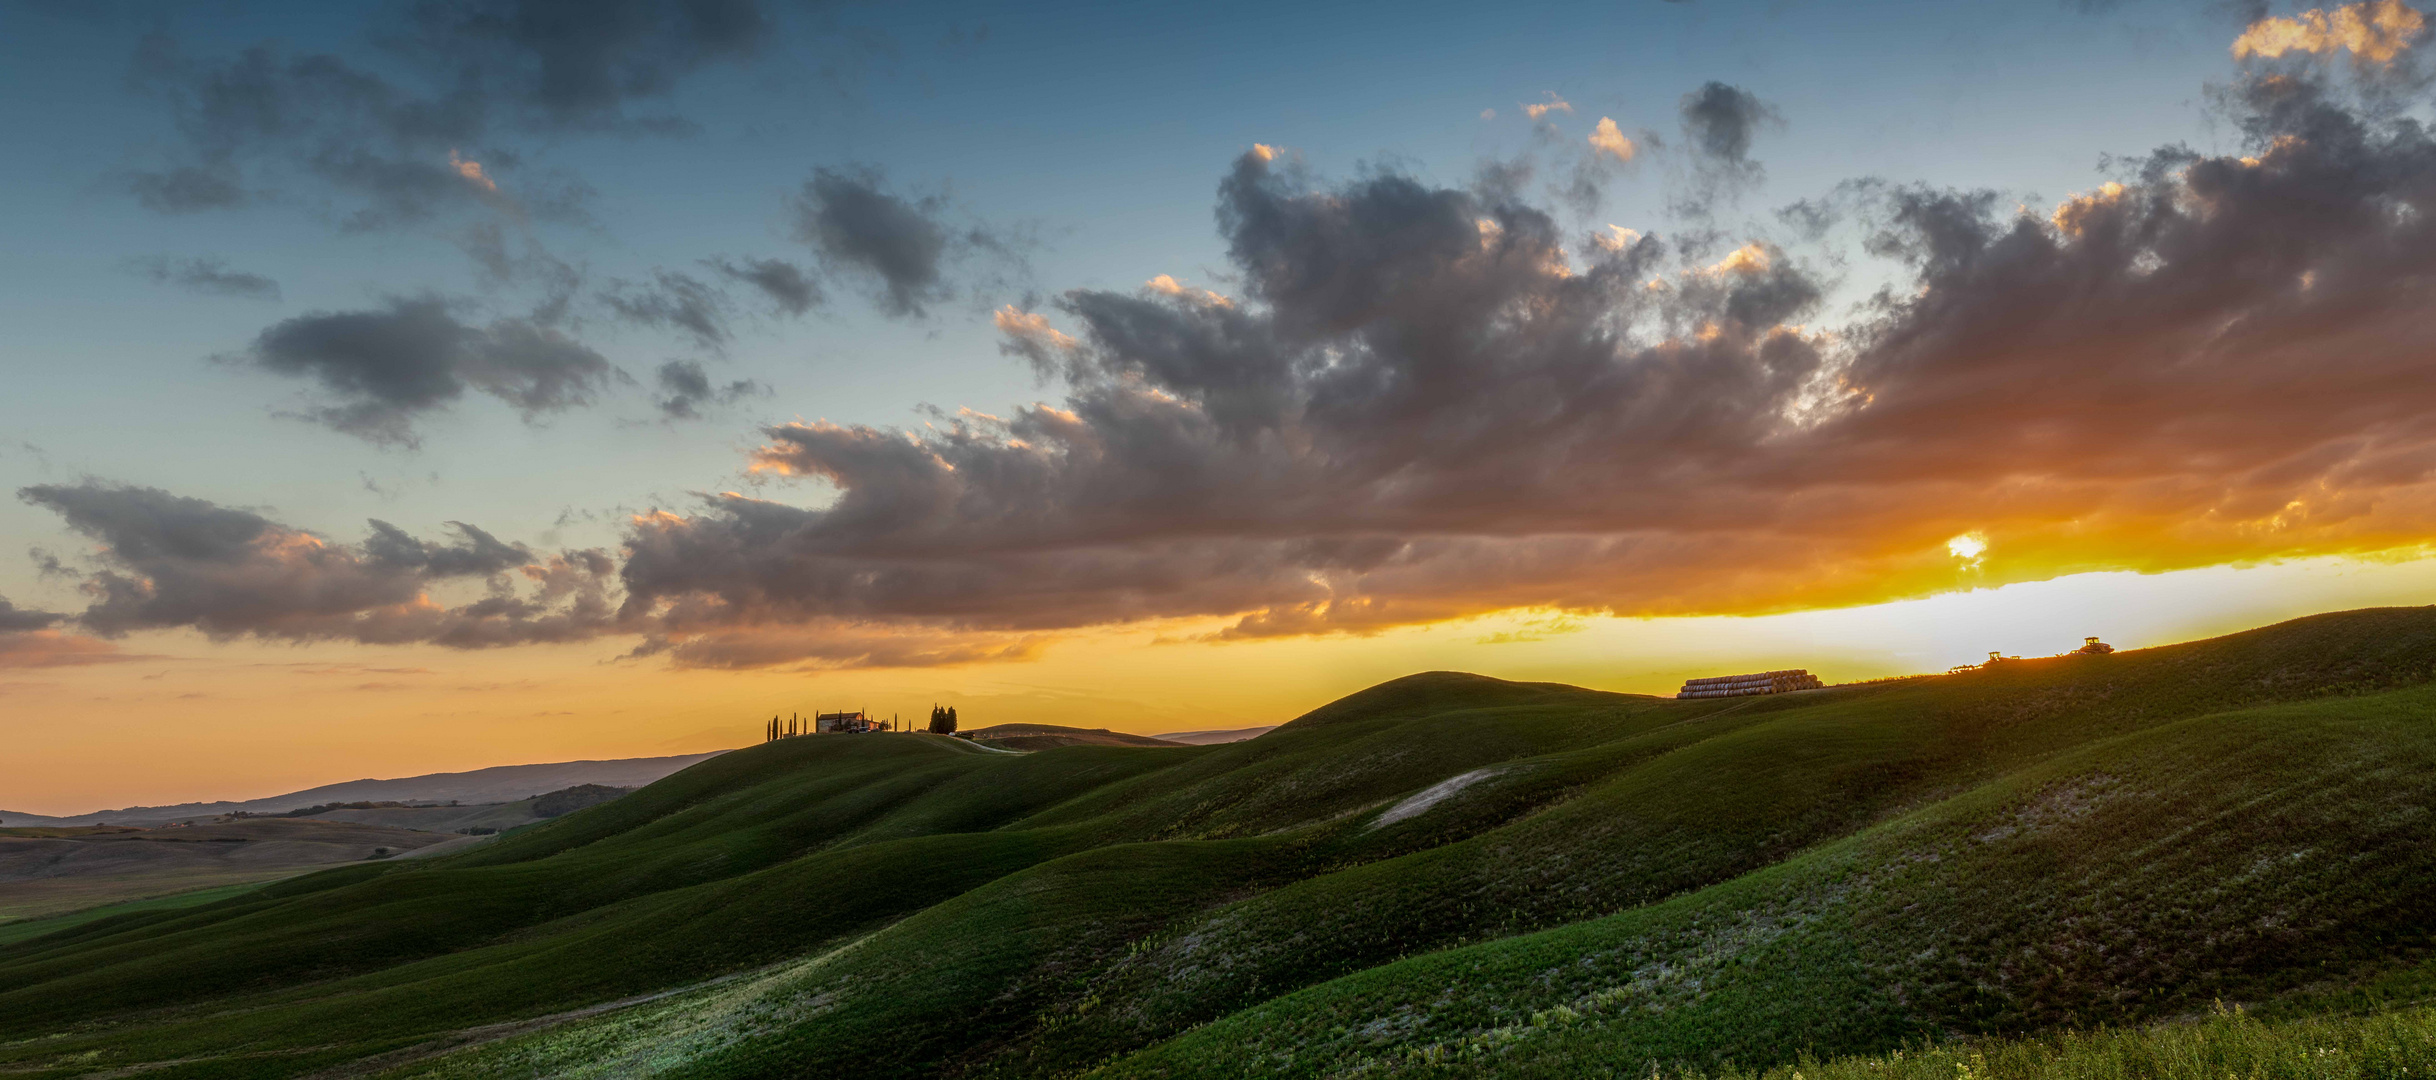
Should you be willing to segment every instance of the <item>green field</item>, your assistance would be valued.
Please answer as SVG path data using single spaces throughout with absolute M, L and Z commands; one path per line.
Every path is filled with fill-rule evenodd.
M 162 911 L 199 905 L 243 894 L 260 886 L 254 883 L 239 883 L 106 905 L 54 916 L 0 923 L 0 946 L 52 933 L 99 919 L 130 913 Z
M 713 758 L 631 795 L 458 853 L 324 871 L 192 907 L 110 914 L 0 947 L 0 1074 L 27 1075 L 495 1077 L 1280 1076 L 2404 1076 L 2436 1071 L 2436 1021 L 2414 1004 L 2436 995 L 2436 609 L 2384 609 L 2314 617 L 2212 641 L 1790 695 L 1683 702 L 1437 672 L 1400 679 L 1326 705 L 1254 741 L 1205 747 L 1066 746 L 1018 755 L 924 734 L 786 739 Z

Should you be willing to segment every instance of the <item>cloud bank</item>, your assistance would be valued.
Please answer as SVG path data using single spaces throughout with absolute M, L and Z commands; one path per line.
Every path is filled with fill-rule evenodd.
M 1820 276 L 1786 251 L 1758 242 L 1701 266 L 1652 236 L 1563 237 L 1552 215 L 1502 190 L 1437 187 L 1391 172 L 1333 185 L 1274 168 L 1274 154 L 1247 153 L 1220 186 L 1218 217 L 1240 285 L 1234 298 L 1182 287 L 1067 292 L 1045 311 L 1001 311 L 1006 349 L 1062 383 L 1064 397 L 1001 418 L 967 414 L 918 433 L 815 422 L 768 426 L 754 467 L 835 493 L 825 506 L 725 494 L 636 524 L 622 572 L 626 618 L 657 617 L 668 640 L 789 642 L 823 620 L 1005 637 L 1162 618 L 1228 618 L 1224 638 L 1357 631 L 1517 607 L 1655 615 L 1753 612 L 1874 601 L 1983 581 L 2411 547 L 2436 526 L 2436 317 L 2436 147 L 2416 124 L 2375 119 L 2322 79 L 2283 73 L 2246 78 L 2227 99 L 2251 149 L 2224 157 L 2161 149 L 2125 178 L 2042 211 L 2017 209 L 1993 192 L 1868 186 L 1866 253 L 1893 262 L 1902 279 L 1849 318 L 1826 323 Z M 1722 84 L 1686 98 L 1685 124 L 1705 156 L 1743 163 L 1765 106 Z M 1946 547 L 1964 532 L 1988 538 L 1972 567 Z
M 182 625 L 221 635 L 492 644 L 630 634 L 644 653 L 695 666 L 944 664 L 1025 657 L 1066 632 L 1160 620 L 1197 619 L 1223 639 L 1366 631 L 1520 607 L 1629 615 L 1752 613 L 1865 602 L 2089 570 L 2156 570 L 2295 556 L 2416 550 L 2436 518 L 2436 140 L 2326 70 L 2262 59 L 2219 95 L 2244 147 L 2218 156 L 2165 147 L 2092 190 L 2036 209 L 1994 192 L 1862 182 L 1843 189 L 1862 244 L 1815 260 L 1757 237 L 1730 252 L 1619 228 L 1576 237 L 1510 182 L 1446 187 L 1388 169 L 1330 182 L 1257 145 L 1219 181 L 1215 211 L 1230 266 L 1220 289 L 1160 276 L 1137 290 L 1081 289 L 995 315 L 1005 351 L 1056 384 L 1055 398 L 999 416 L 944 413 L 918 431 L 809 421 L 765 426 L 749 463 L 771 486 L 635 516 L 619 553 L 535 555 L 467 528 L 443 545 L 377 525 L 363 544 L 339 545 L 253 514 L 143 489 L 89 485 L 26 489 L 101 547 L 78 624 L 100 635 Z M 539 409 L 591 385 L 563 350 L 523 351 L 517 323 L 470 328 L 430 301 L 393 301 L 386 309 L 297 319 L 266 332 L 251 362 L 317 380 L 336 424 L 399 424 L 470 386 Z M 935 201 L 890 192 L 874 172 L 818 172 L 796 200 L 798 231 L 828 274 L 857 275 L 901 315 L 941 301 L 958 234 Z M 1723 191 L 1757 173 L 1751 141 L 1773 114 L 1746 90 L 1710 83 L 1681 102 L 1686 139 Z M 1866 257 L 1893 281 L 1853 311 L 1829 310 L 1826 266 Z M 662 369 L 663 409 L 674 415 L 721 395 L 699 364 Z M 451 606 L 431 593 L 470 582 L 492 595 Z
M 456 543 L 427 542 L 377 519 L 363 544 L 340 544 L 247 511 L 153 489 L 89 481 L 71 485 L 37 485 L 20 490 L 21 499 L 59 514 L 70 529 L 94 541 L 100 566 L 79 583 L 89 602 L 73 621 L 105 639 L 145 630 L 191 628 L 219 640 L 247 637 L 298 642 L 336 640 L 381 644 L 424 642 L 461 648 L 581 640 L 603 632 L 612 612 L 606 589 L 613 583 L 614 564 L 604 552 L 579 550 L 544 556 L 455 522 Z M 470 583 L 484 594 L 452 607 L 432 598 L 435 586 Z
M 470 387 L 514 406 L 528 421 L 586 403 L 605 390 L 616 372 L 602 356 L 558 330 L 533 319 L 501 319 L 481 328 L 462 323 L 442 299 L 394 298 L 378 309 L 348 312 L 317 312 L 285 320 L 264 330 L 236 361 L 275 374 L 310 380 L 322 399 L 300 414 L 332 428 L 380 443 L 411 446 L 420 442 L 413 421 L 460 399 Z
M 128 175 L 128 190 L 152 210 L 176 214 L 222 209 L 305 194 L 335 196 L 331 209 L 346 229 L 369 229 L 416 223 L 456 210 L 488 206 L 525 214 L 579 218 L 589 190 L 578 180 L 523 169 L 522 156 L 505 143 L 583 133 L 682 135 L 693 125 L 673 113 L 647 111 L 700 71 L 747 64 L 774 42 L 781 30 L 770 6 L 755 0 L 416 0 L 388 5 L 376 18 L 375 49 L 364 55 L 295 51 L 270 41 L 225 57 L 194 57 L 164 33 L 148 35 L 133 60 L 133 80 L 170 107 L 180 141 L 166 159 Z

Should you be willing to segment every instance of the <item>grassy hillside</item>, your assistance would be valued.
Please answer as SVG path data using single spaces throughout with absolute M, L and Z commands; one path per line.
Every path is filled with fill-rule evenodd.
M 0 924 L 125 901 L 212 887 L 271 880 L 318 868 L 402 854 L 450 839 L 448 835 L 350 823 L 256 819 L 177 828 L 91 827 L 0 828 Z
M 1754 1068 L 1921 1044 L 2205 1015 L 2219 998 L 2289 1015 L 2428 994 L 2436 880 L 2436 610 L 2394 609 L 2315 617 L 2209 642 L 1778 697 L 1679 702 L 1437 672 L 1400 679 L 1326 705 L 1254 741 L 1202 747 L 1072 745 L 1020 755 L 926 734 L 782 739 L 712 759 L 626 797 L 453 854 L 327 871 L 197 907 L 110 916 L 0 947 L 0 1070 L 65 1077 L 145 1066 L 145 1076 L 295 1076 L 336 1067 L 395 1076 L 990 1076 L 1549 1075 Z
M 969 738 L 998 748 L 1022 751 L 1044 750 L 1062 746 L 1081 745 L 1159 746 L 1177 745 L 1152 737 L 1116 732 L 1106 729 L 1088 729 L 1046 724 L 1002 724 L 973 730 L 963 733 Z

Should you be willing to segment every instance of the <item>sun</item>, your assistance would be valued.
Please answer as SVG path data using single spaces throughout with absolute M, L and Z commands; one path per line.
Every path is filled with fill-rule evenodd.
M 1969 532 L 1954 537 L 1948 540 L 1946 546 L 1950 554 L 1956 558 L 1969 562 L 1978 562 L 1988 549 L 1988 543 L 1985 536 L 1977 532 Z

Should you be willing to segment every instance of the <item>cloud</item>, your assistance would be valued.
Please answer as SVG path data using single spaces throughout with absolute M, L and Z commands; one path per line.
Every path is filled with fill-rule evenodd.
M 465 182 L 483 191 L 495 194 L 499 191 L 497 183 L 489 177 L 480 162 L 462 157 L 456 150 L 452 149 L 449 153 L 449 161 L 451 166 Z
M 624 0 L 608 4 L 580 0 L 455 0 L 443 3 L 419 3 L 411 9 L 405 56 L 474 84 L 527 125 L 543 129 L 654 128 L 675 124 L 671 117 L 632 117 L 625 109 L 636 102 L 667 97 L 684 77 L 709 66 L 749 61 L 776 35 L 776 23 L 756 0 Z
M 1018 634 L 976 634 L 915 628 L 889 628 L 831 620 L 820 621 L 775 626 L 725 627 L 703 633 L 674 637 L 654 636 L 634 651 L 636 656 L 666 655 L 675 666 L 689 668 L 740 669 L 786 666 L 812 671 L 872 668 L 925 668 L 1035 659 L 1050 641 L 1043 636 Z
M 1861 257 L 1880 259 L 1895 280 L 1851 318 L 1824 322 L 1823 285 L 1792 253 L 1758 242 L 1694 261 L 1651 235 L 1565 247 L 1553 217 L 1503 188 L 1440 188 L 1389 171 L 1331 185 L 1247 153 L 1221 183 L 1217 216 L 1237 287 L 1224 305 L 1179 286 L 1066 292 L 1038 311 L 1000 310 L 1006 349 L 1060 381 L 1059 399 L 996 417 L 964 413 L 912 431 L 815 422 L 766 426 L 753 468 L 816 487 L 806 504 L 729 494 L 636 520 L 625 544 L 623 620 L 654 623 L 665 642 L 750 641 L 704 664 L 821 658 L 828 633 L 964 634 L 978 645 L 1146 620 L 1224 619 L 1223 640 L 1378 629 L 1508 609 L 1648 615 L 1747 613 L 1864 602 L 2089 570 L 2159 570 L 2251 559 L 2414 548 L 2436 527 L 2436 391 L 2423 372 L 2436 343 L 2436 144 L 2416 125 L 2352 106 L 2328 83 L 2282 73 L 2243 80 L 2227 100 L 2247 147 L 2220 157 L 2163 149 L 2093 193 L 2018 214 L 1993 193 L 1867 184 L 1839 190 L 1866 232 Z M 1704 156 L 1746 161 L 1759 106 L 1734 92 L 1731 119 L 1690 123 Z M 1948 543 L 1959 534 L 1984 545 L 1965 566 Z
M 1681 124 L 1692 157 L 1693 191 L 1676 199 L 1676 210 L 1690 216 L 1705 216 L 1717 201 L 1734 199 L 1764 179 L 1764 168 L 1749 155 L 1756 135 L 1762 128 L 1784 124 L 1780 113 L 1748 91 L 1713 80 L 1682 97 L 1679 106 Z
M 615 370 L 597 353 L 556 330 L 527 319 L 500 319 L 483 328 L 460 323 L 444 300 L 424 298 L 392 298 L 383 308 L 352 312 L 317 312 L 285 320 L 263 331 L 239 360 L 262 370 L 312 381 L 328 402 L 309 407 L 303 416 L 379 444 L 417 445 L 413 420 L 452 404 L 471 387 L 516 407 L 528 420 L 590 402 L 610 381 Z
M 696 419 L 703 415 L 702 409 L 728 406 L 752 396 L 766 396 L 770 391 L 767 386 L 751 379 L 737 380 L 715 387 L 702 364 L 689 360 L 672 360 L 661 365 L 657 372 L 658 394 L 654 402 L 666 419 Z
M 74 621 L 105 639 L 145 630 L 194 628 L 217 640 L 246 637 L 288 641 L 345 640 L 381 644 L 426 642 L 461 648 L 586 639 L 608 628 L 613 562 L 599 551 L 566 551 L 543 557 L 463 523 L 451 523 L 459 538 L 453 545 L 422 541 L 385 522 L 371 521 L 371 535 L 359 546 L 337 543 L 250 512 L 155 489 L 89 481 L 72 485 L 38 485 L 19 490 L 20 498 L 61 515 L 69 528 L 93 541 L 99 566 L 79 585 L 91 600 Z M 485 595 L 453 607 L 434 600 L 431 589 L 455 580 L 477 584 Z
M 711 259 L 708 265 L 728 278 L 751 286 L 764 295 L 778 313 L 791 316 L 802 316 L 825 302 L 825 297 L 818 283 L 793 263 L 778 259 L 747 258 L 739 260 Z
M 265 42 L 222 57 L 191 57 L 167 34 L 151 33 L 138 47 L 132 66 L 136 84 L 163 102 L 175 121 L 180 143 L 166 160 L 127 177 L 128 188 L 146 207 L 172 214 L 243 206 L 302 184 L 339 196 L 338 218 L 348 229 L 384 228 L 485 206 L 547 217 L 580 218 L 588 191 L 579 180 L 529 171 L 507 143 L 580 133 L 683 134 L 693 125 L 673 113 L 637 111 L 667 99 L 685 79 L 708 68 L 747 65 L 778 37 L 779 23 L 760 0 L 424 0 L 394 5 L 368 48 L 339 52 L 296 52 Z
M 948 277 L 954 265 L 979 254 L 1014 259 L 1020 242 L 995 230 L 976 225 L 957 226 L 948 221 L 949 201 L 943 193 L 910 198 L 888 190 L 881 174 L 874 167 L 860 166 L 839 169 L 819 168 L 790 200 L 796 238 L 810 246 L 824 271 L 833 276 L 859 280 L 873 287 L 879 310 L 894 317 L 922 318 L 930 305 L 953 298 L 958 288 Z
M 1721 82 L 1712 81 L 1684 96 L 1680 108 L 1684 130 L 1696 150 L 1710 158 L 1729 163 L 1747 162 L 1755 129 L 1778 116 L 1773 109 L 1748 92 Z
M 125 662 L 159 658 L 126 653 L 109 642 L 86 636 L 46 631 L 0 632 L 0 669 L 62 667 Z
M 1570 114 L 1574 111 L 1573 106 L 1551 90 L 1545 94 L 1547 101 L 1539 103 L 1525 103 L 1520 106 L 1530 120 L 1535 122 L 1542 121 L 1555 112 L 1562 112 Z
M 720 349 L 731 337 L 728 321 L 731 304 L 725 293 L 691 275 L 657 269 L 649 285 L 618 281 L 599 294 L 599 299 L 621 318 L 642 325 L 680 330 L 705 349 Z
M 2349 52 L 2364 63 L 2390 64 L 2423 36 L 2427 26 L 2423 14 L 2398 0 L 2370 0 L 2327 10 L 2311 9 L 2290 17 L 2269 17 L 2252 22 L 2230 47 L 2235 58 L 2277 58 L 2293 52 L 2313 54 Z
M 22 633 L 47 629 L 67 617 L 61 614 L 17 608 L 5 598 L 0 598 L 0 634 Z
M 708 281 L 687 273 L 656 268 L 649 283 L 616 280 L 595 295 L 612 316 L 633 324 L 682 332 L 702 349 L 721 351 L 733 337 L 732 319 L 738 306 L 726 285 L 730 283 L 746 286 L 766 301 L 772 315 L 799 317 L 826 300 L 818 283 L 792 262 L 776 259 L 714 257 L 701 262 L 718 276 Z
M 1602 117 L 1586 140 L 1594 154 L 1607 156 L 1619 163 L 1629 164 L 1636 155 L 1637 147 L 1631 139 L 1625 136 L 1612 118 Z
M 282 292 L 277 282 L 263 275 L 233 270 L 223 260 L 216 258 L 174 258 L 167 256 L 156 256 L 133 261 L 130 266 L 156 284 L 173 285 L 203 294 L 269 300 L 279 300 Z

